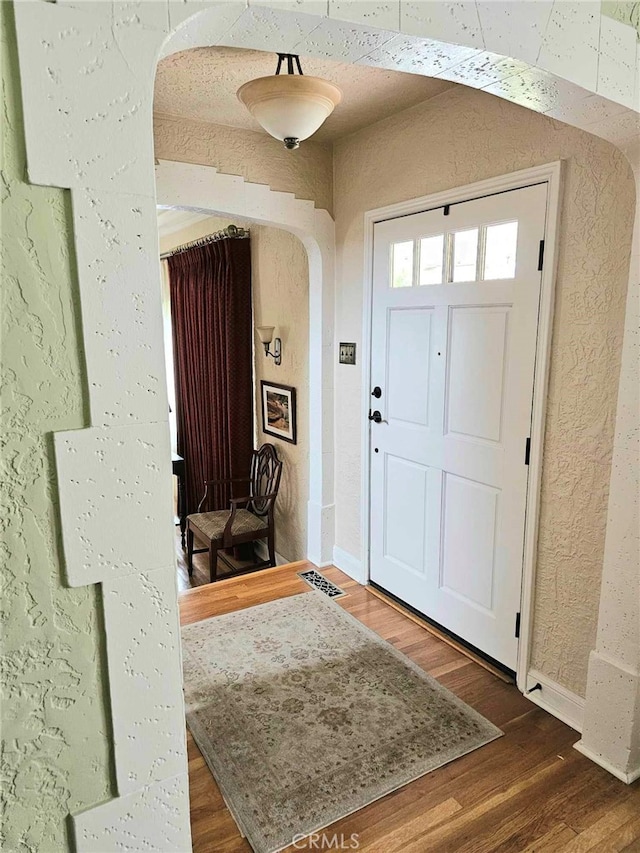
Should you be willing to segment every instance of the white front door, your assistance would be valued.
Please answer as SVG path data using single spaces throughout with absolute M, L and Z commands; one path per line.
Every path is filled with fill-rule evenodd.
M 547 187 L 546 183 L 377 223 L 374 232 L 372 331 L 372 386 L 371 409 L 383 420 L 371 422 L 371 580 L 420 612 L 511 669 L 516 669 L 517 647 L 515 628 L 520 599 L 528 469 L 524 459 L 530 430 L 541 271 L 540 243 L 544 236 Z

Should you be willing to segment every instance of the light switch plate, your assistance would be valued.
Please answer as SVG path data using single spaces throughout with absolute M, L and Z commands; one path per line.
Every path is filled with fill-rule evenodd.
M 356 365 L 356 343 L 349 343 L 341 342 L 339 345 L 339 362 L 342 364 L 347 364 Z

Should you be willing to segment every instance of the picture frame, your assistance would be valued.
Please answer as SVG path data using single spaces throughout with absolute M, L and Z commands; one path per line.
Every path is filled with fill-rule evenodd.
M 293 444 L 297 444 L 296 391 L 294 387 L 278 383 L 261 380 L 262 429 L 265 434 L 270 435 Z

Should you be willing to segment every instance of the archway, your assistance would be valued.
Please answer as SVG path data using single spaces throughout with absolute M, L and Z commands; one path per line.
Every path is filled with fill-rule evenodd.
M 329 389 L 325 379 L 332 364 L 333 271 L 335 247 L 333 221 L 326 211 L 316 209 L 312 202 L 300 200 L 287 193 L 276 192 L 263 185 L 246 182 L 240 177 L 219 174 L 214 168 L 159 160 L 156 170 L 157 201 L 159 205 L 232 215 L 288 231 L 299 238 L 307 251 L 309 266 L 309 494 L 307 521 L 307 558 L 319 566 L 330 563 L 333 540 L 333 409 L 327 399 Z
M 636 113 L 628 105 L 634 94 L 633 72 L 615 60 L 628 46 L 601 46 L 601 25 L 577 9 L 574 21 L 554 18 L 554 27 L 533 27 L 522 7 L 510 21 L 493 4 L 482 4 L 488 17 L 479 27 L 462 12 L 453 17 L 444 3 L 410 4 L 402 14 L 399 3 L 388 3 L 375 17 L 356 11 L 356 22 L 325 17 L 310 0 L 310 14 L 234 3 L 187 3 L 91 4 L 72 0 L 66 3 L 17 3 L 16 12 L 30 182 L 72 189 L 92 427 L 56 436 L 58 480 L 68 584 L 103 584 L 118 797 L 75 818 L 79 851 L 103 851 L 106 841 L 128 843 L 132 834 L 161 849 L 186 850 L 190 847 L 178 640 L 171 544 L 163 528 L 171 515 L 161 319 L 157 294 L 157 240 L 150 126 L 155 66 L 159 53 L 212 44 L 320 53 L 350 61 L 377 61 L 385 67 L 427 73 L 437 64 L 440 76 L 487 90 L 597 133 L 624 147 L 636 135 Z M 331 521 L 323 493 L 317 542 L 331 536 Z M 332 348 L 323 338 L 323 357 L 317 366 L 322 387 Z M 121 532 L 118 542 L 100 522 L 104 509 Z M 610 81 L 600 78 L 598 60 L 606 47 Z M 622 440 L 617 443 L 619 466 L 634 452 Z M 619 483 L 618 504 L 633 493 L 633 483 Z M 627 341 L 633 333 L 633 303 L 629 303 Z M 625 360 L 633 369 L 633 346 L 625 344 Z M 133 607 L 141 616 L 134 626 L 126 616 Z M 128 664 L 136 654 L 135 681 Z

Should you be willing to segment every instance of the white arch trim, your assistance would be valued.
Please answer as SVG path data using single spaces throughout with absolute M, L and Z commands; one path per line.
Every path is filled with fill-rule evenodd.
M 72 585 L 102 583 L 118 797 L 74 817 L 78 853 L 144 848 L 171 851 L 190 850 L 184 723 L 171 529 L 169 450 L 160 305 L 157 295 L 159 272 L 151 127 L 153 86 L 157 57 L 191 47 L 220 44 L 320 56 L 451 79 L 479 88 L 600 135 L 625 149 L 636 140 L 638 104 L 636 31 L 601 16 L 598 3 L 555 3 L 427 2 L 333 3 L 323 0 L 254 2 L 191 0 L 60 0 L 56 3 L 16 0 L 16 19 L 29 180 L 33 183 L 71 189 L 91 422 L 87 429 L 55 435 L 62 533 L 68 582 Z M 323 399 L 331 400 L 331 374 L 322 372 Z M 331 349 L 330 326 L 323 331 L 323 355 Z M 322 478 L 323 501 L 331 488 L 328 479 Z
M 319 566 L 331 563 L 334 538 L 333 468 L 334 464 L 332 381 L 335 237 L 333 220 L 326 211 L 316 209 L 312 202 L 298 199 L 292 194 L 270 190 L 269 186 L 248 182 L 240 177 L 222 174 L 212 167 L 159 160 L 156 169 L 157 203 L 161 206 L 232 215 L 289 231 L 300 239 L 307 251 L 309 266 L 309 488 L 307 539 L 307 558 Z
M 25 109 L 29 179 L 34 183 L 66 187 L 81 186 L 148 193 L 150 177 L 141 160 L 149 124 L 155 67 L 158 57 L 194 47 L 216 45 L 291 52 L 431 76 L 466 84 L 599 135 L 625 150 L 637 143 L 640 84 L 637 31 L 600 14 L 598 3 L 573 0 L 553 4 L 535 1 L 506 4 L 477 0 L 458 4 L 433 0 L 394 0 L 372 4 L 356 1 L 335 4 L 326 0 L 255 0 L 249 3 L 226 0 L 60 0 L 45 7 L 35 0 L 17 0 L 17 19 L 23 90 L 30 93 Z M 111 122 L 119 122 L 105 147 L 104 128 Z M 127 145 L 133 133 L 140 133 L 136 146 Z M 69 132 L 82 122 L 82 134 Z M 64 89 L 64 107 L 58 106 Z M 118 93 L 115 100 L 104 93 Z

